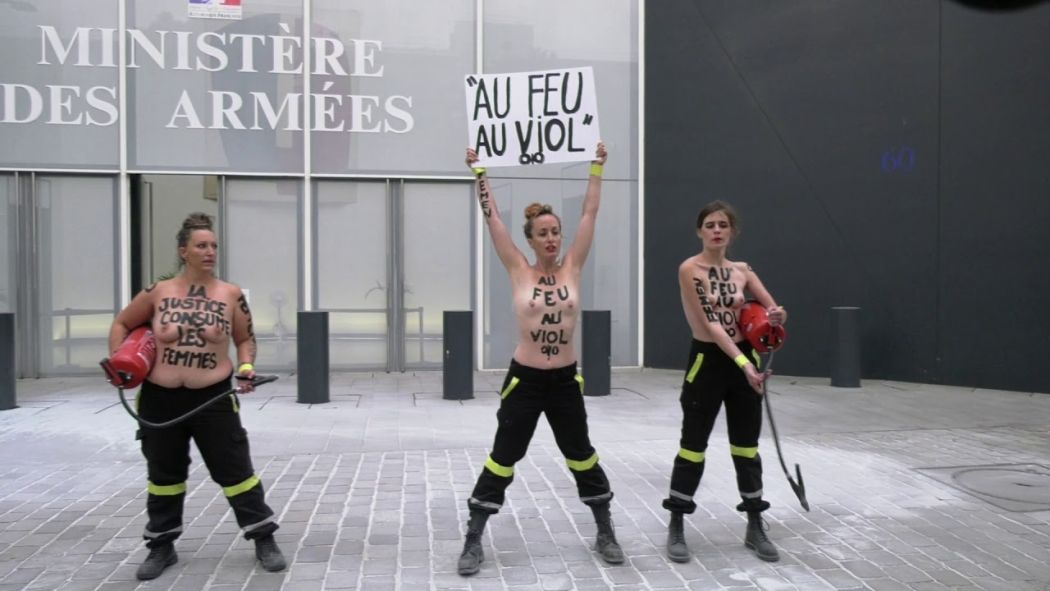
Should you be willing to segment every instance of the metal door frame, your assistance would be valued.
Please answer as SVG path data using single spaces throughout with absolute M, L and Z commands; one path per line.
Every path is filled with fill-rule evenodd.
M 11 308 L 15 315 L 15 328 L 16 348 L 15 371 L 17 379 L 33 379 L 42 377 L 42 353 L 41 325 L 44 306 L 41 302 L 41 291 L 43 267 L 41 259 L 43 255 L 40 213 L 42 196 L 38 188 L 39 183 L 53 177 L 80 177 L 105 178 L 114 181 L 113 210 L 114 251 L 111 258 L 115 269 L 112 291 L 116 308 L 119 309 L 120 291 L 120 274 L 118 266 L 120 253 L 119 232 L 117 205 L 120 177 L 109 173 L 64 172 L 60 171 L 13 171 L 14 179 L 14 241 L 13 257 L 16 283 L 11 292 L 14 301 Z M 67 328 L 66 339 L 70 338 Z

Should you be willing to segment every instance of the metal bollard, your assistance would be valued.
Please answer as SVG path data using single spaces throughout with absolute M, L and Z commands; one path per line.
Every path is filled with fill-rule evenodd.
M 584 394 L 588 396 L 603 396 L 611 394 L 611 312 L 607 310 L 584 310 L 582 314 L 582 374 L 585 379 L 584 386 Z
M 857 388 L 861 387 L 860 376 L 861 365 L 859 320 L 860 316 L 860 307 L 853 307 L 842 306 L 832 308 L 833 314 L 834 333 L 831 374 L 831 386 Z
M 473 311 L 451 311 L 445 310 L 443 316 L 443 400 L 462 400 L 473 399 L 473 360 L 474 356 L 473 341 Z
M 320 404 L 329 402 L 330 377 L 329 368 L 329 338 L 328 313 L 323 311 L 298 311 L 297 316 L 298 327 L 297 344 L 297 402 L 307 404 Z
M 16 353 L 15 346 L 15 317 L 13 313 L 0 313 L 0 410 L 8 410 L 17 408 L 16 400 L 15 357 Z

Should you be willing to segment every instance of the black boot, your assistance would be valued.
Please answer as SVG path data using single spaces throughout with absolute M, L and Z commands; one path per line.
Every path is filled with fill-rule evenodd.
M 272 534 L 255 540 L 255 550 L 256 556 L 264 569 L 269 572 L 278 572 L 286 569 L 286 561 Z
M 691 554 L 685 541 L 683 527 L 684 529 L 683 513 L 679 512 L 672 512 L 668 530 L 667 549 L 668 557 L 673 561 L 681 563 L 685 563 L 691 561 Z
M 169 566 L 176 564 L 178 560 L 177 554 L 172 543 L 167 543 L 151 548 L 147 557 L 137 570 L 136 575 L 137 579 L 142 580 L 151 580 L 157 578 Z
M 779 555 L 777 550 L 765 533 L 766 526 L 760 512 L 747 511 L 748 519 L 745 541 L 745 546 L 753 551 L 761 559 L 765 561 L 774 562 L 779 561 Z
M 608 564 L 622 564 L 625 559 L 623 552 L 616 539 L 610 513 L 609 502 L 591 506 L 597 526 L 596 544 L 595 549 Z
M 481 539 L 489 514 L 484 512 L 472 509 L 470 513 L 464 547 L 458 561 L 458 573 L 462 576 L 477 574 L 484 559 Z

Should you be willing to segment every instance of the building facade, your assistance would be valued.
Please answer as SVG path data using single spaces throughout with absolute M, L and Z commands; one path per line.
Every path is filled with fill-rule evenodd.
M 93 373 L 106 352 L 106 335 L 114 314 L 140 289 L 175 269 L 175 235 L 185 214 L 200 210 L 217 216 L 221 275 L 248 291 L 259 342 L 259 367 L 274 370 L 295 368 L 298 310 L 328 310 L 332 368 L 397 371 L 441 366 L 442 311 L 474 309 L 478 368 L 505 367 L 513 350 L 515 333 L 509 283 L 481 223 L 464 154 L 468 139 L 463 77 L 473 74 L 593 67 L 603 141 L 609 146 L 598 232 L 583 277 L 584 308 L 612 310 L 613 365 L 641 365 L 640 301 L 641 3 L 636 0 L 519 3 L 508 0 L 456 0 L 431 4 L 404 0 L 221 0 L 85 0 L 81 2 L 0 2 L 0 130 L 0 266 L 0 312 L 16 313 L 19 377 Z M 583 162 L 490 170 L 500 212 L 524 253 L 523 210 L 532 200 L 554 205 L 570 239 L 581 209 L 588 168 Z

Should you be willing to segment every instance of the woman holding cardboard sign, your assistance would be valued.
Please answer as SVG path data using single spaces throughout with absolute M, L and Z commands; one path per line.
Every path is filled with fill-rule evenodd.
M 561 259 L 562 231 L 560 220 L 549 205 L 534 203 L 525 208 L 524 234 L 536 257 L 532 264 L 516 246 L 500 216 L 484 169 L 474 167 L 479 158 L 474 150 L 468 148 L 466 162 L 477 175 L 478 199 L 497 253 L 510 275 L 518 327 L 517 345 L 502 387 L 495 441 L 468 502 L 470 513 L 465 544 L 457 566 L 461 576 L 477 573 L 484 557 L 480 540 L 488 517 L 501 509 L 507 488 L 513 479 L 514 464 L 524 457 L 540 416 L 545 413 L 559 447 L 575 479 L 580 499 L 592 509 L 597 525 L 596 550 L 607 563 L 623 563 L 624 555 L 616 540 L 610 514 L 610 501 L 614 495 L 589 438 L 582 392 L 584 379 L 578 374 L 572 339 L 579 313 L 580 273 L 592 244 L 601 191 L 601 176 L 608 153 L 600 141 L 592 164 L 581 217 L 574 242 Z

